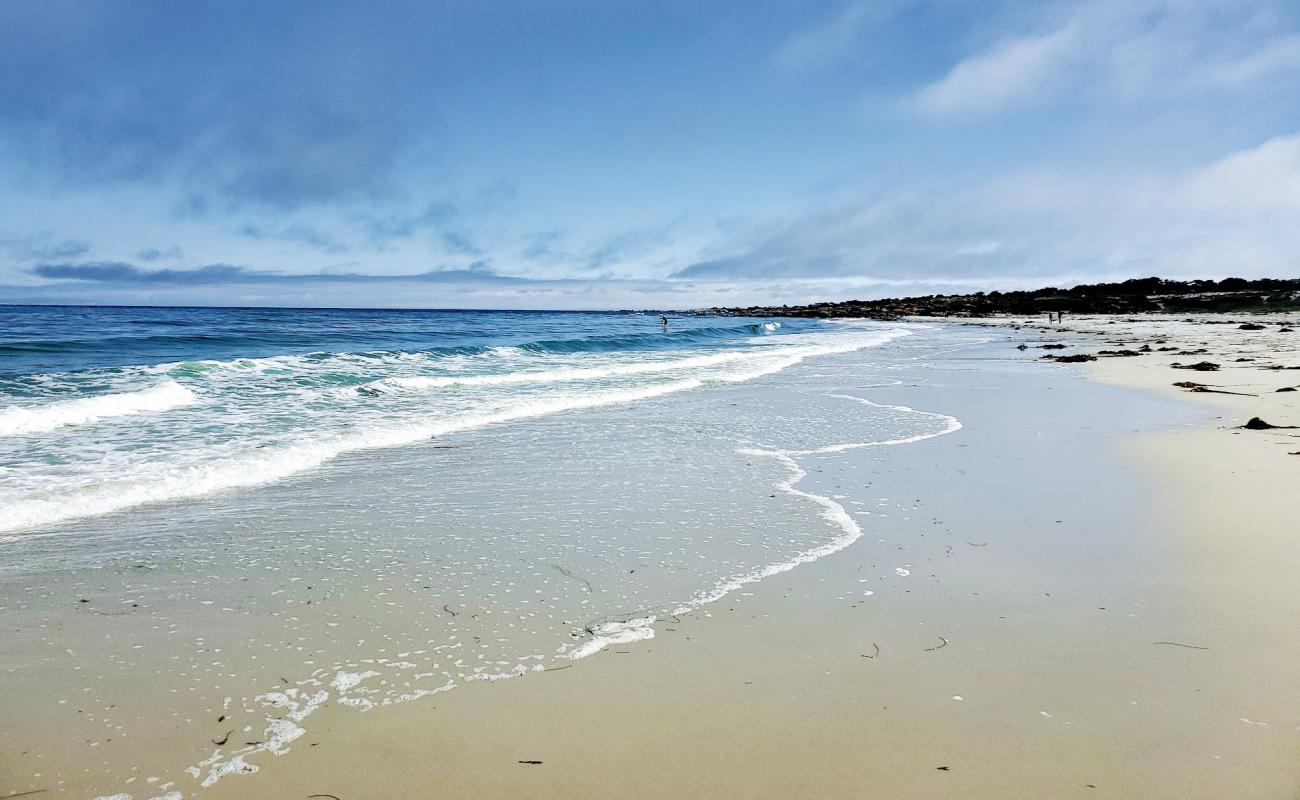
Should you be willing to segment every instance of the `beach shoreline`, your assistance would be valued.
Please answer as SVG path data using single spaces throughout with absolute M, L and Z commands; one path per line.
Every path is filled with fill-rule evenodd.
M 270 797 L 574 796 L 933 797 L 965 796 L 1290 797 L 1300 783 L 1300 697 L 1288 681 L 1300 640 L 1289 628 L 1297 595 L 1287 578 L 1296 553 L 1287 523 L 1295 474 L 1280 431 L 1237 431 L 1248 413 L 1293 425 L 1285 392 L 1262 413 L 1241 395 L 1185 394 L 1163 384 L 1172 370 L 1154 357 L 1108 359 L 1084 365 L 1050 365 L 1015 347 L 1066 336 L 1073 348 L 1089 347 L 1090 333 L 1038 330 L 1018 321 L 993 328 L 984 344 L 963 341 L 922 369 L 899 356 L 886 381 L 863 381 L 860 365 L 884 356 L 877 350 L 814 359 L 781 380 L 791 409 L 866 403 L 961 421 L 901 447 L 804 448 L 788 482 L 811 523 L 835 509 L 860 525 L 860 536 L 837 551 L 747 585 L 679 617 L 663 617 L 630 638 L 610 637 L 594 655 L 507 680 L 475 681 L 412 703 L 364 712 L 325 703 L 279 757 L 258 756 L 256 775 L 230 774 L 210 785 L 123 786 L 132 797 Z M 763 381 L 729 390 L 739 405 L 774 402 L 771 388 Z M 644 424 L 645 416 L 616 409 L 602 412 L 606 422 Z M 667 400 L 654 416 L 669 419 L 694 398 Z M 54 796 L 87 796 L 71 784 Z
M 1215 528 L 1251 507 L 1251 530 L 1267 529 L 1271 542 L 1285 549 L 1287 499 L 1274 484 L 1253 483 L 1218 457 L 1238 442 L 1202 409 L 1170 392 L 1140 430 L 1096 432 L 1097 420 L 1083 420 L 1075 435 L 1135 492 L 1105 501 L 1138 516 L 1102 515 L 1084 477 L 1069 470 L 1054 480 L 1015 470 L 1021 489 L 985 500 L 1031 496 L 1027 533 L 1054 525 L 1095 537 L 1097 523 L 1128 523 L 1104 538 L 1114 544 L 1141 537 L 1141 567 L 1092 591 L 1054 575 L 1039 582 L 985 567 L 952 568 L 952 555 L 968 561 L 997 547 L 999 515 L 974 500 L 966 518 L 941 514 L 935 526 L 963 523 L 970 534 L 984 518 L 982 535 L 924 542 L 925 528 L 899 519 L 898 542 L 877 528 L 845 552 L 756 585 L 711 613 L 674 620 L 651 642 L 611 648 L 571 669 L 438 698 L 437 710 L 401 709 L 400 718 L 351 718 L 321 732 L 321 748 L 336 737 L 382 745 L 298 762 L 265 785 L 221 785 L 216 796 L 276 796 L 272 783 L 351 796 L 790 796 L 1003 797 L 1007 796 L 1278 797 L 1295 793 L 1300 700 L 1285 679 L 1298 640 L 1285 626 L 1295 591 L 1280 580 L 1292 561 L 1278 560 L 1261 592 L 1274 594 L 1276 614 L 1223 599 L 1284 551 L 1241 552 L 1239 536 L 1215 538 Z M 1087 393 L 1105 410 L 1143 402 L 1157 379 L 1110 371 L 1083 378 L 1065 367 L 1028 366 L 1062 381 L 1050 390 Z M 910 574 L 877 596 L 854 592 L 864 557 L 884 574 L 896 559 Z M 948 465 L 973 443 L 949 436 L 929 444 Z M 1046 464 L 1092 465 L 1079 451 L 1045 447 Z M 1173 426 L 1159 423 L 1165 400 L 1190 413 Z M 1044 565 L 1044 553 L 1018 554 L 1011 559 L 1024 567 Z M 1213 561 L 1223 548 L 1238 549 L 1230 569 Z M 1119 552 L 1099 562 L 1125 574 Z M 884 603 L 865 625 L 860 612 L 874 601 Z M 1210 472 L 1188 468 L 1207 459 L 1219 466 Z M 1259 624 L 1241 625 L 1238 615 L 1249 610 Z M 1140 371 L 1137 361 L 1101 363 Z M 1256 649 L 1262 635 L 1274 642 L 1266 653 Z M 906 583 L 923 574 L 930 586 Z M 907 557 L 888 559 L 890 545 Z M 876 389 L 876 401 L 897 399 Z M 928 498 L 910 511 L 925 514 Z

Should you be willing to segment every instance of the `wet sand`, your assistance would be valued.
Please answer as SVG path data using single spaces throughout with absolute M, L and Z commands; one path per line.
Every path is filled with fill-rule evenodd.
M 746 587 L 701 611 L 658 622 L 654 639 L 610 647 L 591 657 L 517 679 L 476 682 L 416 702 L 367 712 L 327 705 L 280 758 L 259 758 L 257 775 L 230 775 L 210 788 L 166 787 L 197 797 L 669 797 L 1295 797 L 1300 786 L 1300 693 L 1293 665 L 1300 662 L 1300 591 L 1294 583 L 1297 465 L 1288 431 L 1241 431 L 1232 427 L 1257 414 L 1278 424 L 1297 424 L 1288 392 L 1266 400 L 1174 390 L 1167 379 L 1211 380 L 1172 369 L 1154 356 L 1055 366 L 1015 346 L 1065 337 L 1078 352 L 1095 350 L 1117 331 L 1041 332 L 1020 326 L 990 329 L 995 341 L 956 349 L 922 372 L 901 368 L 889 385 L 857 379 L 852 358 L 830 359 L 815 368 L 809 392 L 839 391 L 878 402 L 955 415 L 965 425 L 959 432 L 895 448 L 867 448 L 800 458 L 807 475 L 796 488 L 833 498 L 863 526 L 864 537 L 842 551 Z M 763 401 L 767 388 L 739 386 L 737 403 Z M 142 781 L 129 789 L 137 799 L 165 795 Z M 1240 379 L 1281 380 L 1285 372 L 1257 370 Z
M 1033 364 L 1010 354 L 1020 331 L 984 349 L 953 354 L 950 381 L 870 389 L 873 400 L 953 412 L 966 424 L 962 432 L 890 453 L 888 464 L 873 450 L 848 452 L 812 465 L 800 489 L 826 491 L 864 514 L 867 536 L 841 553 L 764 581 L 700 614 L 662 623 L 655 640 L 608 650 L 563 669 L 461 690 L 381 714 L 323 714 L 295 754 L 253 781 L 223 781 L 208 794 L 215 797 L 289 797 L 299 793 L 357 797 L 701 797 L 1295 797 L 1300 780 L 1300 690 L 1293 679 L 1300 648 L 1295 612 L 1294 467 L 1262 458 L 1270 443 L 1221 430 L 1220 406 L 1139 388 L 1144 383 L 1103 363 L 1094 381 L 1075 367 Z

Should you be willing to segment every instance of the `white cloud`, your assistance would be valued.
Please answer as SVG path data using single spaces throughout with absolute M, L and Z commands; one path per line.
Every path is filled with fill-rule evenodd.
M 958 113 L 994 111 L 1017 102 L 1036 97 L 1059 79 L 1062 72 L 1076 56 L 1081 37 L 1071 25 L 1045 35 L 1023 37 L 1006 41 L 986 52 L 978 54 L 959 63 L 942 79 L 925 87 L 916 97 L 917 108 L 927 115 L 942 116 Z
M 1300 168 L 1299 134 L 1276 138 L 1197 167 L 1179 170 L 1038 169 L 1017 172 L 965 189 L 936 190 L 928 194 L 898 193 L 887 199 L 850 205 L 759 228 L 726 257 L 703 261 L 683 270 L 686 278 L 760 281 L 829 278 L 842 281 L 869 276 L 871 281 L 905 280 L 952 286 L 970 280 L 995 289 L 1017 278 L 1029 282 L 1071 274 L 1085 280 L 1156 275 L 1171 277 L 1285 277 L 1300 274 Z
M 1273 138 L 1257 147 L 1232 154 L 1194 173 L 1186 183 L 1186 197 L 1194 207 L 1231 215 L 1264 215 L 1278 213 L 1289 216 L 1293 223 L 1300 223 L 1300 135 Z
M 1213 66 L 1207 75 L 1208 80 L 1226 85 L 1233 85 L 1245 83 L 1275 74 L 1300 71 L 1300 36 L 1293 35 L 1281 37 L 1247 53 L 1238 58 L 1227 60 Z
M 863 30 L 888 18 L 901 3 L 883 0 L 850 0 L 837 14 L 808 28 L 792 33 L 779 47 L 775 56 L 776 61 L 786 68 L 799 71 L 817 69 L 828 65 L 841 58 L 856 45 Z
M 1093 98 L 1143 105 L 1180 100 L 1204 101 L 1211 93 L 1239 92 L 1269 82 L 1284 82 L 1272 94 L 1282 96 L 1300 84 L 1300 35 L 1295 35 L 1295 5 L 1273 0 L 1244 3 L 1239 0 L 1095 0 L 1067 5 L 1068 17 L 1047 31 L 1001 40 L 960 60 L 941 77 L 917 90 L 910 100 L 911 108 L 929 117 L 971 116 L 1058 99 L 1076 105 Z M 1015 26 L 1017 20 L 1007 19 L 1002 24 Z

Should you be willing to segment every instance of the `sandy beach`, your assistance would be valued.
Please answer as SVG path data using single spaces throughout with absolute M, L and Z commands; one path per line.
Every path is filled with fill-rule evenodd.
M 1300 642 L 1294 623 L 1300 596 L 1293 574 L 1300 547 L 1294 528 L 1300 437 L 1236 429 L 1252 416 L 1295 425 L 1294 394 L 1276 393 L 1296 372 L 1226 370 L 1214 380 L 1260 396 L 1175 395 L 1167 359 L 1116 358 L 1079 368 L 1043 365 L 1045 373 L 980 388 L 1017 397 L 968 418 L 966 436 L 934 441 L 891 481 L 895 496 L 913 498 L 871 541 L 768 583 L 709 617 L 685 620 L 638 649 L 616 648 L 571 670 L 441 699 L 436 717 L 412 706 L 401 719 L 359 718 L 337 729 L 343 740 L 383 740 L 383 747 L 354 749 L 323 733 L 319 751 L 296 763 L 291 785 L 350 796 L 1130 797 L 1295 797 L 1300 779 L 1300 689 L 1293 680 Z M 1249 352 L 1299 365 L 1269 339 L 1249 343 L 1230 335 L 1228 344 L 1205 357 Z M 863 599 L 859 576 L 886 574 L 897 560 L 912 574 L 884 579 L 890 590 Z M 879 479 L 866 459 L 823 481 Z M 931 392 L 899 389 L 885 397 L 914 403 Z M 1132 412 L 1149 394 L 1162 400 L 1140 419 Z M 979 463 L 996 444 L 1002 438 L 995 463 Z M 994 366 L 989 385 L 1011 378 Z M 1083 349 L 1088 335 L 1066 334 Z M 1162 410 L 1181 422 L 1162 426 Z
M 1300 800 L 1300 0 L 911 2 L 890 0 L 686 3 L 313 3 L 3 0 L 0 24 L 0 800 L 803 800 Z
M 889 482 L 910 501 L 871 541 L 762 585 L 709 617 L 687 619 L 637 649 L 616 647 L 569 670 L 441 698 L 435 713 L 411 706 L 399 718 L 357 717 L 322 735 L 318 748 L 283 773 L 284 786 L 354 797 L 392 796 L 1103 797 L 1295 797 L 1300 780 L 1300 690 L 1293 680 L 1300 644 L 1294 621 L 1300 597 L 1293 575 L 1300 545 L 1294 534 L 1300 439 L 1234 428 L 1257 414 L 1283 425 L 1298 421 L 1287 393 L 1270 395 L 1288 373 L 1234 370 L 1222 378 L 1259 398 L 1199 393 L 1184 399 L 1165 379 L 1180 377 L 1161 360 L 1131 358 L 1077 367 L 1042 365 L 1040 374 L 1010 376 L 994 367 L 983 390 L 1013 393 L 1015 404 L 986 404 L 960 437 L 937 440 Z M 911 575 L 884 579 L 890 590 L 863 599 L 858 579 L 890 572 L 894 562 L 908 563 Z M 880 478 L 865 459 L 826 481 Z M 920 403 L 942 390 L 897 390 L 886 399 Z M 978 463 L 994 444 L 985 438 L 1011 438 L 994 464 Z M 1271 345 L 1232 342 L 1235 348 L 1286 358 Z M 1082 348 L 1087 335 L 1066 334 Z
M 1292 533 L 1300 462 L 1285 434 L 1234 430 L 1252 415 L 1287 425 L 1297 421 L 1288 396 L 1174 395 L 1165 363 L 1133 357 L 1078 367 L 1037 365 L 1012 373 L 996 361 L 984 376 L 982 396 L 963 409 L 964 435 L 931 441 L 900 470 L 881 476 L 866 456 L 817 477 L 840 488 L 866 480 L 904 500 L 852 549 L 759 585 L 710 614 L 667 625 L 653 642 L 610 650 L 564 671 L 445 696 L 432 709 L 413 705 L 394 714 L 333 719 L 304 757 L 291 759 L 262 785 L 222 785 L 217 796 L 284 796 L 291 789 L 353 797 L 398 796 L 1117 797 L 1293 797 L 1300 779 L 1300 690 L 1293 680 L 1300 644 L 1293 622 L 1300 598 L 1293 571 L 1300 545 Z M 898 388 L 877 396 L 925 407 L 942 388 Z M 1281 383 L 1284 372 L 1223 375 L 1256 391 Z
M 1125 327 L 1072 320 L 1065 333 L 1017 319 L 978 329 L 950 323 L 929 328 L 924 366 L 907 351 L 828 356 L 726 392 L 732 407 L 778 406 L 812 413 L 830 396 L 871 403 L 960 420 L 960 430 L 899 445 L 828 449 L 799 456 L 796 507 L 822 497 L 860 523 L 862 535 L 843 549 L 732 591 L 719 601 L 655 622 L 650 640 L 610 638 L 598 653 L 507 680 L 475 681 L 414 702 L 364 710 L 325 701 L 304 724 L 307 731 L 273 752 L 252 751 L 257 774 L 229 774 L 209 786 L 152 772 L 213 748 L 145 738 L 113 752 L 147 766 L 118 790 L 133 797 L 674 797 L 1293 797 L 1300 782 L 1300 691 L 1293 679 L 1300 641 L 1293 624 L 1300 594 L 1292 578 L 1300 545 L 1293 535 L 1300 442 L 1289 430 L 1240 430 L 1253 415 L 1278 425 L 1299 424 L 1290 393 L 1268 392 L 1300 378 L 1297 371 L 1231 368 L 1193 378 L 1248 394 L 1191 393 L 1168 385 L 1187 376 L 1163 354 L 1062 365 L 1040 360 L 1039 343 L 1067 343 L 1067 354 L 1162 339 L 1190 348 L 1157 322 Z M 11 747 L 4 756 L 14 775 L 0 789 L 73 797 L 102 795 L 103 779 L 63 774 L 57 788 L 28 773 L 28 750 Z M 1198 359 L 1249 358 L 1300 366 L 1273 335 L 1246 340 L 1221 326 Z M 216 709 L 177 728 L 185 737 L 255 741 L 264 734 L 254 727 L 230 732 Z M 615 409 L 587 412 L 594 430 L 648 424 L 644 412 Z M 683 418 L 699 399 L 688 395 L 662 400 L 650 420 Z M 46 761 L 77 763 L 77 742 L 41 752 Z M 8 704 L 38 717 L 45 699 L 36 694 Z M 44 730 L 32 741 L 59 740 L 58 730 Z M 537 423 L 534 438 L 564 421 Z

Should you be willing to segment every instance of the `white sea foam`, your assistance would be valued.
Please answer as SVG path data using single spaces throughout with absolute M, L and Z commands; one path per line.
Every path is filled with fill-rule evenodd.
M 73 492 L 16 500 L 0 513 L 0 532 L 107 513 L 144 504 L 197 497 L 220 490 L 275 481 L 318 466 L 342 453 L 403 445 L 474 428 L 562 412 L 632 402 L 700 387 L 702 382 L 694 379 L 636 389 L 553 397 L 522 402 L 504 410 L 482 414 L 468 414 L 452 420 L 387 427 L 371 427 L 278 448 L 253 448 L 240 455 L 176 468 L 156 470 L 153 474 L 119 479 L 107 479 L 93 485 L 77 487 Z
M 382 379 L 364 385 L 356 389 L 381 391 L 434 389 L 460 386 L 492 386 L 522 384 L 545 384 L 581 381 L 693 369 L 771 356 L 761 352 L 757 354 L 750 352 L 724 353 L 675 359 L 589 368 L 565 368 L 483 375 L 398 377 Z
M 834 398 L 851 400 L 872 407 L 906 412 L 919 416 L 943 420 L 944 426 L 942 430 L 927 432 L 885 440 L 839 444 L 808 450 L 785 451 L 792 455 L 828 454 L 855 449 L 910 444 L 956 432 L 962 428 L 962 423 L 957 418 L 950 415 L 934 412 L 920 411 L 904 405 L 880 404 L 857 396 L 842 394 L 830 394 Z
M 126 470 L 116 469 L 75 480 L 66 485 L 44 485 L 0 497 L 0 531 L 13 531 L 107 513 L 137 506 L 192 498 L 228 489 L 272 482 L 318 467 L 343 453 L 404 445 L 486 426 L 572 411 L 636 402 L 694 389 L 710 384 L 742 382 L 784 370 L 810 357 L 847 352 L 878 345 L 908 333 L 902 329 L 869 330 L 788 338 L 808 344 L 780 344 L 774 336 L 771 346 L 664 361 L 551 371 L 549 380 L 565 380 L 564 376 L 624 376 L 676 370 L 666 381 L 615 388 L 581 389 L 553 393 L 531 392 L 501 397 L 492 411 L 463 410 L 436 416 L 425 412 L 404 415 L 357 417 L 348 428 L 314 431 L 304 423 L 304 433 L 273 443 L 249 441 L 247 446 L 216 453 L 177 462 L 159 458 Z M 514 381 L 535 380 L 510 374 L 475 378 Z M 174 383 L 189 403 L 192 393 Z M 236 419 L 236 411 L 224 411 L 228 419 Z
M 624 644 L 651 639 L 655 636 L 653 625 L 657 618 L 653 616 L 620 621 L 612 621 L 593 626 L 588 629 L 592 637 L 563 655 L 570 659 L 581 659 L 594 654 L 612 645 Z
M 745 455 L 776 460 L 790 470 L 790 477 L 778 484 L 778 489 L 792 496 L 810 501 L 820 507 L 822 518 L 839 529 L 840 533 L 829 541 L 817 547 L 806 550 L 784 561 L 763 566 L 750 572 L 726 579 L 710 589 L 700 592 L 687 603 L 677 608 L 673 613 L 682 614 L 719 600 L 741 587 L 793 569 L 844 549 L 862 536 L 862 528 L 842 505 L 831 498 L 794 488 L 808 474 L 789 454 L 779 451 L 746 448 L 738 451 Z
M 796 456 L 835 453 L 857 448 L 905 444 L 945 435 L 961 429 L 961 422 L 950 415 L 916 410 L 906 406 L 878 404 L 852 395 L 832 394 L 831 397 L 852 400 L 875 407 L 906 411 L 917 415 L 942 419 L 946 422 L 943 430 L 884 440 L 842 444 L 808 450 L 771 450 L 747 448 L 738 451 L 745 455 L 774 459 L 791 470 L 791 477 L 777 485 L 785 493 L 810 501 L 821 507 L 821 516 L 840 529 L 841 534 L 827 543 L 800 553 L 788 560 L 765 566 L 745 574 L 732 577 L 697 595 L 689 603 L 674 610 L 675 614 L 687 613 L 693 609 L 717 601 L 743 586 L 792 569 L 797 566 L 814 561 L 844 549 L 862 536 L 862 529 L 847 510 L 833 498 L 803 491 L 794 487 L 808 474 L 795 460 Z
M 260 695 L 255 699 L 276 714 L 267 717 L 262 741 L 241 747 L 227 755 L 220 746 L 209 756 L 184 771 L 200 781 L 200 787 L 207 788 L 229 775 L 245 775 L 259 772 L 259 766 L 246 760 L 261 753 L 277 756 L 290 752 L 290 744 L 305 735 L 306 731 L 299 723 L 327 704 L 330 694 L 326 690 L 307 691 L 318 683 L 310 679 L 297 686 Z M 338 690 L 337 700 L 342 704 L 369 709 L 377 704 L 367 698 L 348 697 L 345 693 L 367 677 L 378 676 L 377 672 L 350 673 L 339 670 L 330 685 Z M 392 705 L 447 691 L 455 687 L 454 680 L 439 687 L 414 691 L 398 697 L 386 697 L 378 705 Z
M 355 662 L 314 670 L 312 678 L 294 687 L 261 695 L 255 698 L 275 713 L 267 718 L 263 742 L 223 754 L 221 748 L 189 771 L 207 787 L 226 775 L 257 772 L 260 753 L 279 755 L 290 751 L 290 744 L 306 734 L 301 722 L 332 699 L 339 705 L 368 709 L 411 700 L 455 687 L 454 681 L 435 689 L 415 688 L 397 696 L 358 687 L 365 679 L 381 675 L 373 670 L 356 671 L 359 665 Z M 350 441 L 333 444 L 348 447 L 325 453 L 400 444 L 417 429 L 422 433 L 417 438 L 482 425 L 569 410 L 637 400 L 703 386 L 716 381 L 738 381 L 775 372 L 820 352 L 845 352 L 863 347 L 839 344 L 796 351 L 792 348 L 775 348 L 763 358 L 715 362 L 705 366 L 729 365 L 726 371 L 710 370 L 705 374 L 658 385 L 606 391 L 518 398 L 519 406 L 495 410 L 456 420 L 444 420 L 419 427 L 372 428 L 365 433 L 373 439 L 353 448 Z M 812 504 L 835 531 L 829 541 L 786 559 L 727 579 L 697 594 L 673 613 L 685 613 L 714 602 L 742 587 L 843 550 L 864 535 L 861 527 L 836 499 L 796 488 L 808 474 L 796 459 L 805 455 L 839 452 L 850 448 L 898 444 L 944 435 L 962 427 L 954 417 L 897 406 L 887 406 L 849 395 L 831 396 L 944 421 L 941 430 L 883 441 L 853 443 L 803 451 L 745 449 L 739 452 L 750 457 L 771 459 L 785 467 L 789 474 L 776 485 L 782 492 Z M 648 616 L 608 622 L 588 627 L 589 639 L 561 649 L 561 658 L 582 659 L 613 645 L 628 644 L 654 638 L 656 617 Z M 530 667 L 520 664 L 507 673 L 493 673 L 477 667 L 473 676 L 459 676 L 464 681 L 507 679 L 545 668 L 540 663 Z M 415 668 L 414 662 L 385 663 L 392 668 Z
M 942 430 L 884 440 L 841 444 L 809 450 L 775 450 L 744 448 L 737 452 L 747 456 L 773 459 L 790 470 L 790 477 L 778 483 L 778 489 L 787 494 L 813 503 L 820 507 L 820 516 L 839 529 L 839 534 L 824 544 L 801 552 L 786 560 L 768 565 L 728 578 L 701 592 L 673 610 L 674 615 L 685 614 L 720 600 L 738 589 L 841 551 L 861 538 L 863 530 L 847 509 L 831 497 L 800 490 L 795 486 L 808 474 L 794 458 L 800 456 L 836 453 L 858 448 L 907 444 L 952 433 L 962 428 L 960 421 L 950 415 L 916 410 L 906 406 L 879 404 L 853 395 L 831 394 L 835 398 L 851 400 L 871 406 L 909 412 L 915 415 L 943 420 L 945 424 Z M 592 638 L 568 652 L 567 658 L 582 658 L 599 652 L 611 644 L 623 643 L 654 638 L 653 616 L 619 623 L 609 623 L 589 629 Z M 910 570 L 899 568 L 894 571 L 900 575 L 910 575 Z
M 174 381 L 169 380 L 143 390 L 100 395 L 55 402 L 38 406 L 11 406 L 0 410 L 0 436 L 10 436 L 42 433 L 66 426 L 81 425 L 108 418 L 164 411 L 194 403 L 197 398 L 191 390 Z
M 331 686 L 338 692 L 345 692 L 354 687 L 367 678 L 377 676 L 381 673 L 371 670 L 367 670 L 362 672 L 351 672 L 339 671 L 331 682 Z

